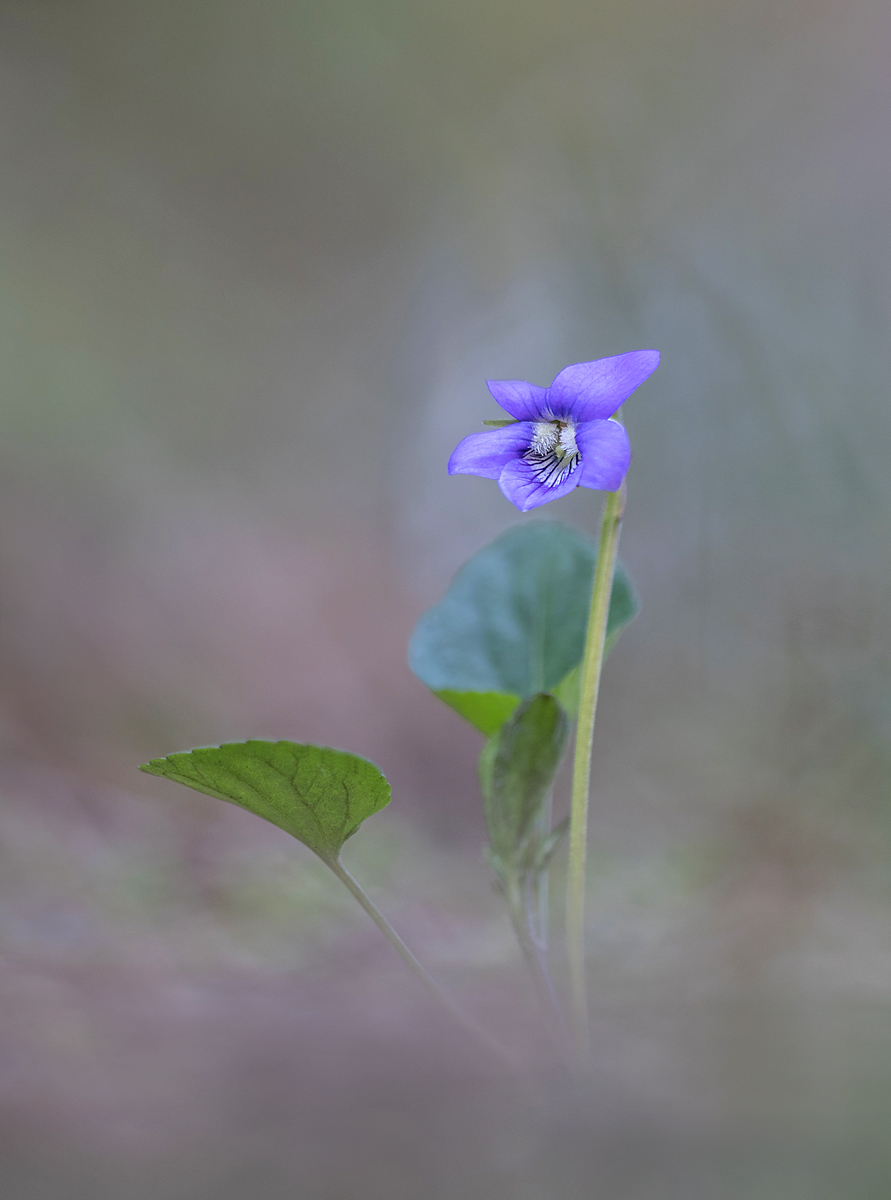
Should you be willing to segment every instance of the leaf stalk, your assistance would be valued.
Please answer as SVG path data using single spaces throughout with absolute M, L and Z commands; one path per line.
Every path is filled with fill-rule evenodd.
M 406 965 L 435 999 L 445 1008 L 457 1022 L 503 1062 L 512 1066 L 516 1065 L 514 1058 L 505 1048 L 452 1001 L 417 958 L 338 857 L 325 860 L 330 868 L 353 895 Z

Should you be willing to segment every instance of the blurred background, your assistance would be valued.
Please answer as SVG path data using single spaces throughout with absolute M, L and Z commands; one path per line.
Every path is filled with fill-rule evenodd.
M 236 1200 L 464 1200 L 823 1200 L 885 1198 L 891 1185 L 891 671 L 889 621 L 891 241 L 888 237 L 891 13 L 880 0 L 205 0 L 0 0 L 0 226 L 2 637 L 0 865 L 2 1193 L 11 1200 Z M 410 676 L 404 650 L 414 623 L 466 557 L 521 518 L 490 481 L 444 474 L 450 449 L 496 411 L 485 377 L 549 381 L 565 364 L 647 347 L 661 349 L 663 366 L 624 408 L 634 450 L 622 552 L 645 606 L 608 663 L 596 738 L 589 929 L 595 1069 L 589 1083 L 568 1083 L 550 1063 L 506 918 L 487 878 L 475 767 L 481 739 Z M 148 757 L 252 736 L 348 747 L 380 764 L 395 798 L 346 849 L 347 863 L 450 991 L 521 1053 L 526 1069 L 510 1078 L 433 1010 L 347 893 L 304 848 L 242 811 L 135 772 Z M 600 497 L 582 490 L 542 514 L 596 531 Z

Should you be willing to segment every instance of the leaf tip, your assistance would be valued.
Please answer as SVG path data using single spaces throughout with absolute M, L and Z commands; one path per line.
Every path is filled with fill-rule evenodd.
M 138 766 L 138 770 L 142 772 L 154 775 L 163 775 L 165 766 L 167 760 L 162 758 L 149 761 Z

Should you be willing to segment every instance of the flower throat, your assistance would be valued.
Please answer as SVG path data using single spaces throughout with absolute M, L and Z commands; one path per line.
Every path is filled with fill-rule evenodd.
M 576 442 L 574 421 L 549 419 L 535 422 L 532 441 L 524 456 L 525 460 L 532 466 L 538 482 L 549 487 L 555 487 L 562 483 L 579 464 L 581 455 Z

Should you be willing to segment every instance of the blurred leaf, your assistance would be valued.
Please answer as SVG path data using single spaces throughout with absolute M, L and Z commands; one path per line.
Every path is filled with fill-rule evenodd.
M 570 819 L 568 816 L 562 821 L 534 847 L 534 852 L 531 863 L 531 868 L 534 873 L 539 874 L 547 870 L 554 855 L 559 845 L 569 828 Z
M 519 860 L 563 755 L 568 737 L 569 722 L 559 703 L 549 694 L 540 694 L 523 703 L 490 741 L 480 758 L 480 780 L 484 798 L 484 808 L 492 853 L 503 863 L 510 864 Z
M 460 692 L 445 689 L 434 692 L 437 696 L 467 719 L 488 737 L 496 733 L 520 703 L 520 697 L 512 694 L 471 692 Z
M 390 786 L 377 767 L 366 759 L 339 750 L 284 741 L 272 742 L 252 740 L 174 754 L 141 766 L 140 770 L 178 782 L 204 793 L 247 809 L 291 834 L 327 862 L 336 861 L 343 845 L 369 816 L 385 807 L 390 801 Z
M 582 658 L 597 545 L 582 533 L 556 522 L 535 521 L 512 528 L 462 566 L 443 599 L 420 618 L 409 646 L 409 666 L 427 686 L 490 737 L 520 699 L 560 688 L 566 708 L 573 713 L 577 707 L 577 681 L 569 679 Z M 637 614 L 639 604 L 625 569 L 619 564 L 614 578 L 607 632 L 608 645 L 612 645 L 622 628 Z

